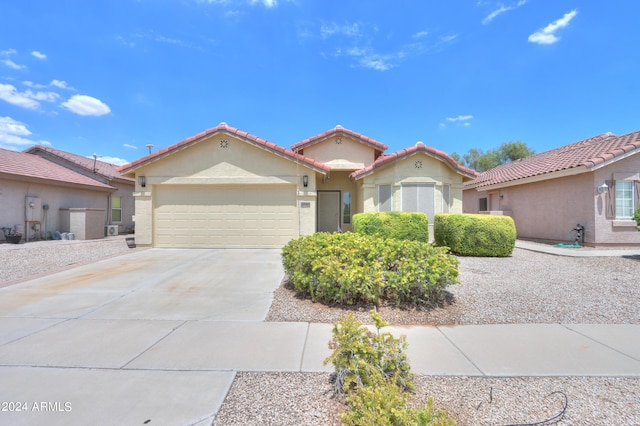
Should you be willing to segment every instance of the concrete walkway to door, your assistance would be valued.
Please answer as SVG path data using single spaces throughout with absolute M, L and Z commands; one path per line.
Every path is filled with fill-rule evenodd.
M 192 250 L 148 249 L 86 265 L 0 289 L 0 402 L 13 403 L 0 413 L 0 424 L 210 424 L 227 394 L 237 371 L 279 371 L 306 372 L 331 371 L 321 363 L 329 353 L 327 344 L 331 336 L 331 324 L 264 322 L 275 291 L 283 277 L 279 250 Z M 423 374 L 477 376 L 640 376 L 640 325 L 512 324 L 442 327 L 420 326 L 390 328 L 394 333 L 407 335 L 412 372 Z

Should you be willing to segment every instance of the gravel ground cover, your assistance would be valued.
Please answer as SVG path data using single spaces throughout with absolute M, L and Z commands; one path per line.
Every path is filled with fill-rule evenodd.
M 575 258 L 555 256 L 516 249 L 510 258 L 460 258 L 460 285 L 450 287 L 450 304 L 432 309 L 399 309 L 387 306 L 380 308 L 383 318 L 395 325 L 408 324 L 439 325 L 517 323 L 625 323 L 640 324 L 640 259 L 615 257 Z M 566 395 L 566 411 L 558 424 L 577 425 L 640 425 L 640 378 L 582 377 L 519 377 L 509 378 L 418 376 L 414 379 L 417 389 L 412 398 L 412 405 L 424 405 L 429 396 L 434 397 L 435 407 L 446 409 L 459 425 L 555 424 L 542 422 L 555 416 L 563 410 Z M 214 422 L 219 425 L 337 425 L 344 406 L 339 399 L 332 398 L 330 376 L 324 373 L 277 373 L 239 372 Z M 0 287 L 27 277 L 49 273 L 69 266 L 88 262 L 130 251 L 122 237 L 94 241 L 47 241 L 18 245 L 0 244 Z M 335 322 L 347 313 L 354 312 L 364 323 L 369 323 L 368 306 L 349 309 L 328 307 L 299 298 L 283 283 L 275 293 L 267 321 Z
M 28 277 L 41 275 L 55 272 L 73 265 L 99 260 L 110 256 L 122 254 L 135 249 L 128 248 L 124 235 L 97 240 L 52 240 L 32 242 L 21 244 L 10 244 L 6 243 L 0 244 L 0 287 L 4 286 Z

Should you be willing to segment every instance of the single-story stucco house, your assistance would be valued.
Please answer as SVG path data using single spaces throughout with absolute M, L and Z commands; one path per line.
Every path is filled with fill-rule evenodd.
M 104 237 L 109 201 L 116 188 L 110 185 L 91 178 L 36 155 L 29 153 L 0 149 L 0 227 L 13 229 L 23 234 L 23 241 L 52 237 L 55 232 L 73 232 L 76 239 L 91 239 Z M 0 231 L 0 238 L 4 239 L 4 233 Z
M 292 239 L 319 231 L 350 231 L 353 213 L 380 211 L 417 211 L 426 213 L 432 224 L 434 214 L 440 212 L 462 212 L 462 197 L 463 183 L 474 178 L 477 173 L 456 163 L 448 154 L 420 143 L 392 154 L 385 154 L 387 145 L 340 126 L 295 144 L 288 149 L 222 123 L 217 126 L 121 167 L 119 172 L 136 180 L 135 199 L 136 244 L 157 247 L 195 247 L 204 248 L 227 247 L 281 247 Z
M 135 187 L 134 179 L 121 175 L 116 165 L 98 160 L 97 156 L 91 158 L 40 145 L 36 145 L 23 151 L 26 153 L 35 155 L 114 188 L 113 192 L 102 200 L 99 207 L 103 209 L 105 213 L 103 220 L 103 231 L 105 226 L 115 227 L 115 229 L 106 228 L 105 235 L 121 234 L 133 232 L 134 199 L 133 192 Z
M 584 227 L 580 240 L 584 237 L 584 243 L 591 246 L 640 245 L 640 234 L 632 217 L 636 208 L 640 207 L 640 130 L 621 136 L 607 133 L 499 166 L 483 173 L 464 184 L 464 213 L 483 212 L 513 216 L 519 238 L 538 240 L 574 242 L 577 225 Z

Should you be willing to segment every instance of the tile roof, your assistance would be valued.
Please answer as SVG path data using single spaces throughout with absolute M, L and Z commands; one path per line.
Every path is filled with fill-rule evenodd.
M 465 183 L 465 188 L 475 188 L 511 182 L 526 178 L 543 175 L 579 167 L 584 167 L 587 171 L 608 161 L 613 160 L 635 150 L 640 150 L 640 130 L 622 136 L 606 133 L 519 160 L 503 164 L 480 174 L 475 180 Z
M 80 185 L 103 189 L 115 189 L 113 186 L 107 185 L 38 156 L 29 153 L 12 151 L 0 148 L 0 175 L 4 174 L 22 177 L 58 182 L 58 183 Z
M 118 171 L 118 166 L 98 160 L 71 153 L 44 146 L 40 145 L 36 145 L 23 151 L 26 153 L 33 154 L 37 154 L 38 151 L 46 152 L 85 169 L 93 173 L 95 164 L 95 173 L 99 174 L 110 180 L 115 178 L 133 181 L 133 179 L 122 176 Z
M 293 161 L 299 161 L 305 165 L 312 168 L 321 173 L 329 173 L 331 169 L 329 166 L 298 154 L 285 148 L 246 132 L 230 126 L 223 122 L 218 125 L 218 126 L 211 128 L 151 154 L 118 168 L 118 171 L 122 173 L 130 173 L 136 168 L 164 157 L 175 151 L 182 149 L 203 139 L 216 133 L 223 133 L 236 136 L 256 146 Z
M 414 146 L 400 150 L 392 154 L 383 155 L 370 165 L 364 168 L 351 173 L 350 178 L 353 180 L 361 178 L 371 173 L 376 169 L 387 165 L 391 163 L 412 155 L 419 153 L 425 153 L 446 163 L 452 168 L 459 173 L 470 178 L 475 178 L 478 174 L 475 170 L 470 169 L 457 163 L 451 156 L 444 152 L 428 146 L 421 142 L 417 142 Z
M 378 150 L 383 152 L 388 149 L 388 146 L 382 143 L 363 135 L 345 128 L 338 124 L 336 127 L 292 145 L 291 148 L 293 151 L 297 152 L 309 146 L 320 142 L 334 135 L 342 134 L 350 136 L 365 144 L 369 145 Z

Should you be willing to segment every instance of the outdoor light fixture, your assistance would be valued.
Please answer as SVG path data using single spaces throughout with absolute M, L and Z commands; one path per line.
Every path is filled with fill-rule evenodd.
M 308 187 L 308 175 L 304 175 L 303 178 L 303 185 L 304 187 Z
M 596 188 L 599 194 L 606 193 L 608 192 L 608 185 L 605 183 L 604 183 Z
M 144 176 L 139 176 L 138 178 L 138 182 L 141 187 L 146 187 L 146 177 Z

